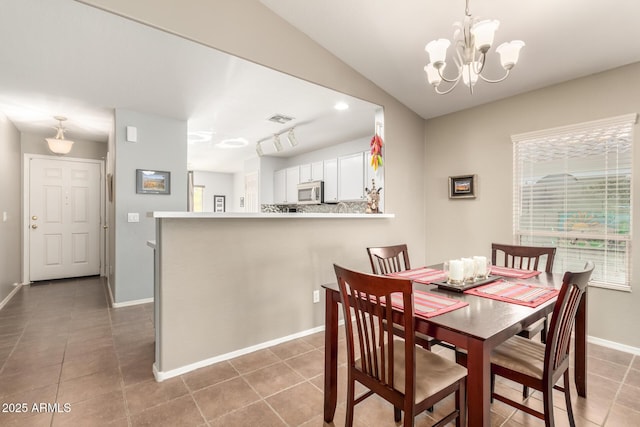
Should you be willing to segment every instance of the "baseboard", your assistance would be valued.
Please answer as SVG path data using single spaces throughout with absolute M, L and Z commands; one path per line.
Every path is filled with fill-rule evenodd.
M 290 335 L 248 347 L 207 359 L 178 368 L 167 371 L 159 371 L 155 362 L 153 365 L 153 373 L 157 382 L 161 382 L 168 379 L 208 366 L 260 350 L 289 341 L 323 331 L 325 330 L 325 325 L 321 326 Z M 340 321 L 341 325 L 345 322 Z
M 152 303 L 154 302 L 154 298 L 145 298 L 147 299 L 132 300 L 119 303 L 114 303 L 112 299 L 112 304 L 111 304 L 113 308 L 119 308 L 137 305 L 143 304 Z
M 20 289 L 23 285 L 22 283 L 14 283 L 14 288 L 0 304 L 0 310 L 3 308 Z
M 596 344 L 601 346 L 633 354 L 640 355 L 640 348 L 626 345 L 616 342 L 606 340 L 588 335 L 587 340 L 590 343 Z
M 137 300 L 127 301 L 119 303 L 115 302 L 114 298 L 108 278 L 107 279 L 107 285 L 109 297 L 110 306 L 113 308 L 119 308 L 137 305 L 150 303 L 154 302 L 154 298 L 149 298 Z

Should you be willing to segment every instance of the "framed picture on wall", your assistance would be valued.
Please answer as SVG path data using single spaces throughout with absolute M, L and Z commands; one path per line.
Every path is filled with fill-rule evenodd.
M 170 194 L 170 172 L 136 169 L 136 193 L 143 194 Z
M 214 212 L 225 212 L 226 206 L 225 200 L 225 196 L 223 195 L 214 195 Z
M 449 176 L 449 198 L 476 198 L 477 182 L 477 175 L 465 175 L 461 176 Z

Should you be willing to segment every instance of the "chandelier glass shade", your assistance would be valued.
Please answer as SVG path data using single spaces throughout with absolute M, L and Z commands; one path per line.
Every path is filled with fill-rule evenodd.
M 524 42 L 517 40 L 504 43 L 497 47 L 496 51 L 500 57 L 500 61 L 505 73 L 502 77 L 495 79 L 486 78 L 483 74 L 487 54 L 493 45 L 495 33 L 499 27 L 499 21 L 487 19 L 481 20 L 472 16 L 469 11 L 469 0 L 466 0 L 465 18 L 462 23 L 456 21 L 453 40 L 454 54 L 453 58 L 457 71 L 457 75 L 447 77 L 445 71 L 447 64 L 447 50 L 452 44 L 450 40 L 444 39 L 433 40 L 426 45 L 425 49 L 429 56 L 430 62 L 424 68 L 428 81 L 438 94 L 446 94 L 452 91 L 458 84 L 462 80 L 472 93 L 475 85 L 479 79 L 489 83 L 496 83 L 505 80 L 513 67 L 517 64 L 521 48 L 525 46 Z M 451 85 L 445 89 L 439 88 L 443 81 Z
M 64 139 L 64 135 L 65 129 L 62 125 L 63 121 L 67 120 L 66 117 L 58 116 L 53 117 L 59 122 L 58 126 L 54 128 L 57 132 L 55 138 L 47 138 L 45 139 L 47 143 L 49 150 L 54 153 L 60 155 L 67 154 L 70 152 L 74 142 L 68 139 Z

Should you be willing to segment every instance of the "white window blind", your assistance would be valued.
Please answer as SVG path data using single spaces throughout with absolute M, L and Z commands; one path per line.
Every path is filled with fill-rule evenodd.
M 596 264 L 590 285 L 623 290 L 631 290 L 632 155 L 633 127 L 637 119 L 637 113 L 613 118 L 512 136 L 514 155 L 514 239 L 517 244 L 529 246 L 553 246 L 557 248 L 554 264 L 554 273 L 582 269 L 586 261 L 591 260 Z

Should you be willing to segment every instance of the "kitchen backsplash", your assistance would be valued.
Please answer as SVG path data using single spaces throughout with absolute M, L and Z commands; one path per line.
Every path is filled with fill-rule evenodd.
M 290 212 L 291 209 L 295 209 L 299 213 L 365 213 L 367 204 L 366 201 L 356 201 L 354 202 L 340 202 L 336 204 L 303 205 L 285 205 L 265 204 L 261 205 L 261 213 L 285 213 Z

